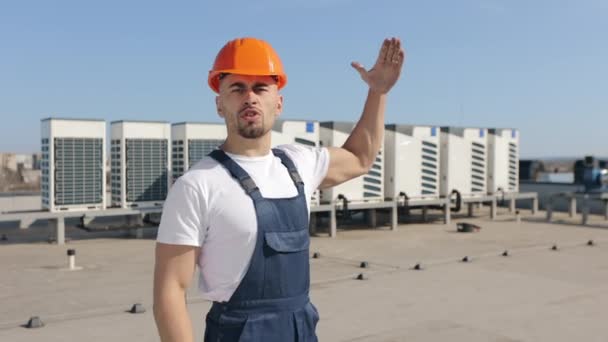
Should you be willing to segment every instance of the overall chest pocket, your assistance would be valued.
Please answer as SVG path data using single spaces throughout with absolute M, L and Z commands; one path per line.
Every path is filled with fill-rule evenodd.
M 277 252 L 283 253 L 298 252 L 308 250 L 310 242 L 308 230 L 306 229 L 295 231 L 273 232 L 265 232 L 265 241 L 269 248 Z
M 264 249 L 264 295 L 268 298 L 281 298 L 299 295 L 308 291 L 310 279 L 309 276 L 309 249 L 310 241 L 308 229 L 304 229 L 296 231 L 270 232 L 265 232 L 264 238 L 265 242 Z

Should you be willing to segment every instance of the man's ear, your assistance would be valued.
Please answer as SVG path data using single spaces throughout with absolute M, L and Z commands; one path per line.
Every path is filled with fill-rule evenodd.
M 276 116 L 278 117 L 282 112 L 283 106 L 283 96 L 281 95 L 278 96 L 277 107 L 277 112 Z
M 216 108 L 217 112 L 220 117 L 224 118 L 224 114 L 220 105 L 220 101 L 219 96 L 216 96 L 215 99 L 216 104 Z

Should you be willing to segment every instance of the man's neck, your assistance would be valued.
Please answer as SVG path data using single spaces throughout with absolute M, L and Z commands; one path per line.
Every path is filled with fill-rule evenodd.
M 225 142 L 220 147 L 224 152 L 251 157 L 260 156 L 264 156 L 270 153 L 271 145 L 271 134 L 270 130 L 267 134 L 259 138 L 253 139 L 247 139 L 237 134 L 231 135 L 229 134 Z

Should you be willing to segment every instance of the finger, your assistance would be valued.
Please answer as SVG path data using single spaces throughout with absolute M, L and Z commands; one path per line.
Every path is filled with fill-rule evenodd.
M 401 48 L 398 54 L 398 60 L 399 58 L 398 66 L 400 67 L 404 64 L 405 60 L 405 51 L 402 49 Z
M 396 38 L 392 38 L 391 40 L 391 44 L 389 48 L 389 53 L 390 53 L 387 57 L 387 63 L 396 64 L 400 63 L 399 62 L 399 52 L 401 48 L 400 40 Z
M 391 64 L 395 69 L 401 69 L 404 63 L 405 59 L 405 52 L 403 49 L 399 49 L 399 50 L 396 55 Z
M 394 51 L 394 37 L 389 40 L 388 49 L 385 60 L 385 63 L 390 64 L 392 63 Z
M 387 57 L 388 49 L 390 44 L 390 40 L 389 39 L 385 39 L 381 47 L 376 64 L 379 64 L 384 63 Z
M 359 74 L 363 77 L 365 76 L 367 72 L 363 65 L 357 62 L 353 62 L 352 61 L 351 66 L 359 72 Z

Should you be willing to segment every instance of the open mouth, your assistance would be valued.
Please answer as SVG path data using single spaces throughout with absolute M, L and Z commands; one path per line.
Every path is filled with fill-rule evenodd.
M 240 115 L 240 119 L 241 119 L 248 122 L 253 122 L 257 120 L 257 119 L 261 117 L 261 115 L 257 110 L 253 109 L 245 109 L 247 110 L 242 111 Z

